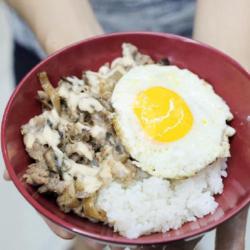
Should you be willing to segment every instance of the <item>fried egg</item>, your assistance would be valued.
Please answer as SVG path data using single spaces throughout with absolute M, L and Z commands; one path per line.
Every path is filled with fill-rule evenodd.
M 234 129 L 225 123 L 233 118 L 229 108 L 222 98 L 215 93 L 211 85 L 202 80 L 195 74 L 186 69 L 180 69 L 175 66 L 145 65 L 133 68 L 119 80 L 114 89 L 111 100 L 113 106 L 115 111 L 114 127 L 123 144 L 134 160 L 137 166 L 152 175 L 172 179 L 177 179 L 194 175 L 197 172 L 216 160 L 217 158 L 230 156 L 228 137 L 234 135 Z

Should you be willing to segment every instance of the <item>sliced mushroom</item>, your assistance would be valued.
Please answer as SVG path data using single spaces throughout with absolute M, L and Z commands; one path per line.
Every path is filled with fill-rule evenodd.
M 56 109 L 59 114 L 60 112 L 60 97 L 58 93 L 54 87 L 52 85 L 49 80 L 46 72 L 41 72 L 37 74 L 40 81 L 42 87 L 45 92 L 49 97 L 52 103 L 54 108 Z
M 75 188 L 73 183 L 72 183 L 65 188 L 63 193 L 57 198 L 57 202 L 61 209 L 65 212 L 69 212 L 72 211 L 70 210 L 79 206 L 81 202 L 77 199 L 75 192 Z
M 80 178 L 75 177 L 74 180 L 75 188 L 77 197 L 79 198 L 83 198 L 84 197 L 79 197 L 79 194 L 82 194 L 84 191 L 84 184 L 83 182 L 78 179 Z
M 53 150 L 51 149 L 53 148 L 49 148 L 44 154 L 44 158 L 49 170 L 53 172 L 57 172 L 56 173 L 58 172 L 56 161 L 56 156 Z
M 83 204 L 84 214 L 88 217 L 95 220 L 105 222 L 107 220 L 105 211 L 101 210 L 102 209 L 97 209 L 95 205 L 96 199 L 96 194 L 90 197 L 86 198 L 83 200 Z
M 38 93 L 37 91 L 39 101 L 42 103 L 44 109 L 46 109 L 51 110 L 53 107 L 49 97 L 44 91 L 39 90 Z
M 163 58 L 158 61 L 158 64 L 163 65 L 170 65 L 170 62 L 168 58 L 166 57 L 167 58 Z

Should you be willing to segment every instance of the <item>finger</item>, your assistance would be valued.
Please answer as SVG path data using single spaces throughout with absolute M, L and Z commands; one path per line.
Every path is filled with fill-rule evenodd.
M 246 207 L 234 217 L 220 225 L 218 227 L 216 231 L 216 250 L 224 249 L 231 250 L 237 249 L 238 250 L 244 250 L 245 248 L 245 241 L 246 227 L 247 219 L 248 207 Z
M 46 223 L 53 232 L 58 236 L 63 239 L 68 239 L 66 240 L 72 239 L 76 236 L 74 234 L 69 232 L 63 228 L 55 224 L 49 220 L 45 218 L 42 219 L 44 219 Z
M 9 175 L 7 171 L 8 170 L 5 170 L 3 176 L 6 181 L 10 181 L 11 180 Z

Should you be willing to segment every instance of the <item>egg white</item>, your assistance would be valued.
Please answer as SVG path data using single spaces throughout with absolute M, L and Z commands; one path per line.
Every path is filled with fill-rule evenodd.
M 232 120 L 233 116 L 224 100 L 214 92 L 212 86 L 201 79 L 195 74 L 186 69 L 180 69 L 175 66 L 145 65 L 147 66 L 138 66 L 132 69 L 120 79 L 116 85 L 112 95 L 112 104 L 115 110 L 114 126 L 119 137 L 132 157 L 138 162 L 137 165 L 145 171 L 155 176 L 159 176 L 165 178 L 176 179 L 191 176 L 217 159 L 217 158 L 230 156 L 228 137 L 234 135 L 234 129 L 227 125 L 226 121 Z M 155 141 L 146 134 L 140 124 L 133 110 L 133 104 L 138 93 L 151 87 L 162 86 L 175 92 L 183 98 L 189 107 L 193 115 L 194 121 L 191 130 L 182 138 L 173 142 L 163 143 Z

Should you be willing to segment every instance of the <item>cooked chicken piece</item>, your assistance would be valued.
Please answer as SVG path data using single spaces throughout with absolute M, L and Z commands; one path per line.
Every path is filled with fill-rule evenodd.
M 26 183 L 33 185 L 37 185 L 48 184 L 49 180 L 49 171 L 45 163 L 43 162 L 37 162 L 39 163 L 34 163 L 29 165 L 28 168 L 23 176 L 24 180 L 25 178 Z
M 58 145 L 60 141 L 60 137 L 58 132 L 55 127 L 56 127 L 58 118 L 56 114 L 56 111 L 54 109 L 50 111 L 46 111 L 42 114 L 33 118 L 26 124 L 21 128 L 21 132 L 24 136 L 24 143 L 27 149 L 32 149 L 34 143 L 37 142 L 38 144 L 50 146 L 56 146 Z
M 131 44 L 127 43 L 123 43 L 122 47 L 123 51 L 123 57 L 126 58 L 132 58 L 136 64 L 136 65 L 140 65 L 151 64 L 155 63 L 150 56 L 143 54 L 139 52 L 137 47 Z
M 95 125 L 91 128 L 90 132 L 91 136 L 97 140 L 97 142 L 102 144 L 103 143 L 105 138 L 106 138 L 106 132 L 107 132 L 105 127 L 97 125 Z
M 106 100 L 110 100 L 115 85 L 119 80 L 126 72 L 125 68 L 120 65 L 118 65 L 113 68 L 104 76 L 100 82 L 99 91 L 100 91 L 99 93 L 100 97 Z
M 43 157 L 44 155 L 44 158 L 49 170 L 53 172 L 54 172 L 58 173 L 58 169 L 56 161 L 56 156 L 52 148 L 50 148 L 44 153 Z
M 78 122 L 74 124 L 77 130 L 82 133 L 82 132 L 86 132 L 90 131 L 90 124 L 85 125 L 79 122 Z M 89 113 L 84 113 L 87 114 Z M 91 120 L 91 115 L 90 118 Z M 86 120 L 86 117 L 85 118 Z
M 109 155 L 106 159 L 101 162 L 100 165 L 102 168 L 106 168 L 110 167 L 111 169 L 111 173 L 113 177 L 113 178 L 117 179 L 121 181 L 125 181 L 134 177 L 135 172 L 135 168 L 131 168 L 133 167 L 129 165 L 129 167 L 119 161 L 116 161 L 112 155 Z
M 136 54 L 134 59 L 137 65 L 143 65 L 150 64 L 154 64 L 154 62 L 150 56 L 139 53 Z
M 81 141 L 82 137 L 81 133 L 83 133 L 83 132 L 79 127 L 72 123 L 69 123 L 65 125 L 59 125 L 58 129 L 60 132 L 62 136 L 62 141 L 63 139 L 65 144 L 71 143 L 74 143 L 74 141 Z
M 106 186 L 112 179 L 117 179 L 124 182 L 130 181 L 135 176 L 136 170 L 135 166 L 127 160 L 125 164 L 124 164 L 119 160 L 116 159 L 117 155 L 115 155 L 114 150 L 111 146 L 104 146 L 101 151 L 101 152 L 97 154 L 98 160 L 100 161 L 99 166 L 100 164 L 100 169 L 99 174 Z
M 123 57 L 128 58 L 133 58 L 139 53 L 137 47 L 129 43 L 123 43 L 122 46 L 122 53 Z
M 106 63 L 100 67 L 98 71 L 99 74 L 104 76 L 108 74 L 110 71 L 110 64 L 108 63 Z
M 80 199 L 89 197 L 99 189 L 101 184 L 99 180 L 97 178 L 93 177 L 87 177 L 77 176 L 79 177 L 74 177 L 75 188 L 76 192 L 76 197 Z M 90 183 L 91 182 L 93 183 Z
M 89 144 L 82 142 L 76 142 L 72 144 L 67 144 L 65 148 L 65 153 L 66 151 L 67 155 L 72 155 L 70 154 L 76 153 L 80 156 L 84 156 L 85 157 L 89 160 L 92 161 L 93 159 L 94 153 L 92 149 Z
M 66 186 L 62 194 L 57 198 L 57 202 L 61 209 L 65 212 L 70 212 L 71 210 L 72 209 L 77 207 L 80 205 L 81 201 L 79 201 L 76 197 L 75 189 L 74 184 L 75 183 L 71 183 L 67 186 Z
M 90 91 L 93 96 L 98 97 L 99 93 L 100 76 L 99 73 L 88 70 L 89 71 L 84 72 L 83 74 L 83 78 L 90 87 Z
M 81 194 L 82 197 L 88 197 L 94 193 L 99 190 L 102 185 L 102 183 L 100 179 L 99 179 L 97 175 L 95 176 L 84 176 L 86 177 L 80 176 L 78 177 L 84 187 L 84 192 L 82 193 Z
M 116 68 L 114 67 L 120 66 L 124 67 L 127 71 L 134 66 L 136 66 L 136 64 L 134 58 L 137 52 L 137 48 L 135 46 L 125 43 L 122 46 L 122 57 L 119 57 L 113 60 L 111 64 L 111 69 Z
M 130 170 L 132 169 L 130 169 L 125 165 L 118 161 L 114 161 L 114 159 L 112 159 L 112 161 L 111 160 L 110 158 L 111 163 L 112 162 L 112 172 L 113 176 L 117 177 L 120 181 L 121 180 L 125 181 L 127 179 L 131 179 L 133 176 L 133 171 Z
M 110 165 L 106 164 L 105 160 L 104 159 L 104 164 L 100 164 L 99 176 L 102 181 L 104 185 L 105 186 L 106 186 L 111 183 L 111 182 L 113 179 L 112 170 Z
M 103 116 L 102 114 L 96 114 L 92 115 L 92 117 L 94 125 L 90 130 L 90 133 L 93 138 L 96 139 L 97 142 L 102 145 L 104 142 L 105 144 L 106 136 L 107 132 L 111 129 L 110 122 L 108 121 L 107 112 L 105 113 L 107 114 Z
M 122 51 L 123 57 L 118 58 L 113 61 L 111 65 L 111 68 L 113 68 L 117 66 L 118 65 L 122 65 L 127 70 L 128 70 L 132 67 L 137 66 L 135 65 L 153 64 L 154 62 L 151 57 L 147 55 L 141 54 L 135 46 L 131 44 L 127 43 L 123 43 L 122 47 Z
M 79 121 L 83 123 L 89 123 L 87 122 L 92 120 L 88 118 L 89 114 L 91 114 L 95 112 L 99 112 L 103 110 L 103 107 L 100 102 L 91 95 L 80 86 L 82 88 L 81 92 L 80 90 L 77 86 L 63 83 L 65 84 L 58 86 L 58 91 L 60 96 L 63 101 L 61 107 L 62 105 L 62 112 L 61 116 L 68 120 L 72 122 L 76 122 Z M 75 92 L 75 87 L 77 87 L 77 89 Z
M 36 140 L 32 145 L 32 147 L 31 148 L 27 148 L 26 146 L 26 150 L 31 158 L 40 162 L 40 161 L 44 161 L 44 155 L 47 150 L 48 150 L 48 146 L 47 145 L 43 145 L 39 143 Z
M 138 169 L 134 163 L 129 158 L 124 164 L 126 167 L 129 173 L 126 178 L 125 181 L 125 183 L 129 183 L 129 182 L 133 181 L 138 174 Z
M 74 182 L 76 193 L 77 198 L 84 198 L 87 196 L 84 196 L 84 184 L 80 179 L 75 176 L 74 178 Z
M 52 192 L 53 192 L 59 195 L 63 193 L 63 192 L 66 187 L 66 185 L 65 181 L 60 180 L 60 178 L 59 174 L 50 174 L 50 175 L 48 183 L 43 185 L 44 186 L 39 187 L 38 191 L 41 193 Z
M 23 135 L 30 134 L 28 133 L 35 131 L 33 130 L 37 131 L 44 127 L 45 126 L 47 121 L 46 120 L 43 114 L 40 115 L 36 116 L 35 116 L 31 119 L 30 120 L 30 121 L 21 127 L 21 131 L 22 135 Z
M 72 209 L 74 213 L 81 217 L 85 217 L 83 206 L 83 200 L 82 203 L 81 202 L 79 206 Z
M 81 195 L 85 197 L 87 197 L 91 195 L 99 189 L 102 185 L 102 184 L 98 176 L 99 167 L 92 167 L 88 165 L 79 164 L 70 159 L 64 159 L 64 164 L 68 167 L 68 171 L 64 172 L 64 176 L 63 174 L 64 179 L 70 182 L 72 182 L 72 180 L 76 180 L 80 182 L 83 187 L 84 191 Z

